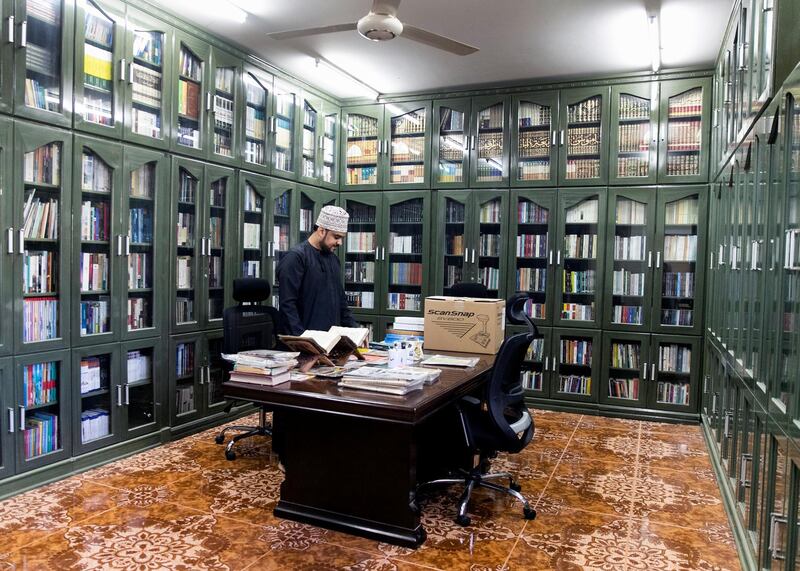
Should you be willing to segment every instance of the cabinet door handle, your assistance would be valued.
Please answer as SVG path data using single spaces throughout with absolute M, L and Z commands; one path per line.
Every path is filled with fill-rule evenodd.
M 657 364 L 653 363 L 651 365 L 651 372 L 650 379 L 651 381 L 655 381 L 656 379 L 656 365 Z
M 649 268 L 651 268 L 652 264 L 652 251 L 648 251 L 647 266 Z
M 13 227 L 7 228 L 7 254 L 14 254 L 14 245 L 13 243 L 14 239 L 13 235 L 14 231 Z
M 545 356 L 543 371 L 547 371 L 549 366 L 549 356 Z
M 662 252 L 658 251 L 656 253 L 656 266 L 655 264 L 656 269 L 660 269 L 661 259 L 661 253 Z
M 23 48 L 27 46 L 27 22 L 26 20 L 21 23 L 21 30 L 20 47 L 24 47 Z
M 198 383 L 201 387 L 204 383 L 204 374 L 205 370 L 204 367 L 199 367 L 199 379 Z
M 120 407 L 122 406 L 122 385 L 117 385 L 117 406 Z
M 134 63 L 132 60 L 128 65 L 128 83 L 133 85 L 134 81 Z
M 25 428 L 25 415 L 26 411 L 24 406 L 20 405 L 18 406 L 19 414 L 19 430 L 24 432 Z
M 551 143 L 553 147 L 555 147 L 557 143 L 557 131 L 555 130 L 553 130 L 551 139 L 552 143 Z
M 10 15 L 7 19 L 7 27 L 8 25 L 7 31 L 8 35 L 7 36 L 7 43 L 13 44 L 15 35 L 15 17 Z
M 211 110 L 212 112 L 212 96 L 211 92 L 207 92 L 207 101 L 206 110 L 210 112 Z
M 126 382 L 125 389 L 125 404 L 127 407 L 130 403 L 129 394 L 129 386 Z
M 561 262 L 561 255 L 560 251 L 561 250 L 557 251 L 557 258 L 556 265 L 559 266 L 560 266 Z
M 781 549 L 777 546 L 777 542 L 776 540 L 778 536 L 777 531 L 779 525 L 786 525 L 788 518 L 777 513 L 772 513 L 770 516 L 770 533 L 769 548 L 772 559 L 779 560 L 785 560 L 785 555 Z
M 130 252 L 131 246 L 131 239 L 129 235 L 125 235 L 125 255 L 128 256 L 130 255 L 131 251 Z
M 476 137 L 475 135 L 471 135 L 469 139 L 469 149 L 471 150 L 475 150 L 476 146 Z
M 472 250 L 471 263 L 475 263 L 476 250 L 474 247 Z
M 561 130 L 560 133 L 560 146 L 563 146 L 565 142 L 565 130 Z
M 742 488 L 749 488 L 751 484 L 747 479 L 747 467 L 748 463 L 752 461 L 752 454 L 746 453 L 741 454 L 739 485 Z
M 25 250 L 25 238 L 24 229 L 20 229 L 18 233 L 19 241 L 19 254 L 23 254 Z
M 716 414 L 717 408 L 717 393 L 713 393 L 712 396 L 712 414 Z
M 122 256 L 123 250 L 122 246 L 122 242 L 123 238 L 122 235 L 118 235 L 117 240 L 117 254 L 118 256 Z
M 321 134 L 318 138 L 318 148 L 322 149 L 324 145 L 324 136 L 322 135 Z
M 14 433 L 15 431 L 15 426 L 14 411 L 13 407 L 9 407 L 7 408 L 8 416 L 8 432 L 10 433 Z
M 710 263 L 709 270 L 714 270 L 714 251 L 710 252 Z
M 758 241 L 753 240 L 751 244 L 751 264 L 750 269 L 755 272 L 758 268 Z
M 125 81 L 126 65 L 126 58 L 121 58 L 119 64 L 119 81 Z
M 269 121 L 269 132 L 273 134 L 277 133 L 276 132 L 276 127 L 277 123 L 276 118 L 275 116 L 270 116 Z
M 645 361 L 643 368 L 643 371 L 642 380 L 646 381 L 648 380 L 647 377 L 648 365 Z
M 552 249 L 550 250 L 549 251 L 549 259 L 548 264 L 551 265 L 553 264 L 553 253 Z

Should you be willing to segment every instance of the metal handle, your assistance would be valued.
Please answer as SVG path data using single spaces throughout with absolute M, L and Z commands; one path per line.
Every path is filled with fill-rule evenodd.
M 274 134 L 276 133 L 277 129 L 277 119 L 275 116 L 271 116 L 269 120 L 270 122 L 270 132 Z
M 710 252 L 710 263 L 709 270 L 713 270 L 714 268 L 714 251 Z
M 648 251 L 647 266 L 649 268 L 651 268 L 652 264 L 652 251 Z
M 476 251 L 474 247 L 472 250 L 472 252 L 471 263 L 475 263 L 475 257 Z
M 647 378 L 648 365 L 645 361 L 643 368 L 643 373 L 642 375 L 643 379 L 641 379 L 645 381 L 649 380 Z
M 743 488 L 750 488 L 751 483 L 747 478 L 747 464 L 752 461 L 752 454 L 748 453 L 742 453 L 741 458 L 739 480 L 739 486 Z
M 549 249 L 548 264 L 551 265 L 553 264 L 553 253 L 552 248 L 550 251 Z
M 18 234 L 19 238 L 19 254 L 23 254 L 25 250 L 25 240 L 24 229 L 20 229 Z
M 121 58 L 119 64 L 119 81 L 125 81 L 126 63 L 126 58 Z
M 210 91 L 207 93 L 206 110 L 211 112 L 212 108 L 212 95 Z
M 565 130 L 561 130 L 560 133 L 560 146 L 563 146 L 565 142 Z
M 708 375 L 704 375 L 703 380 L 703 393 L 707 393 L 708 391 L 708 383 L 709 377 Z
M 560 265 L 561 263 L 561 253 L 560 251 L 561 250 L 557 251 L 557 258 L 556 265 Z
M 716 412 L 717 406 L 717 393 L 714 393 L 712 396 L 712 414 L 715 414 Z
M 125 255 L 128 256 L 130 255 L 131 245 L 131 239 L 129 235 L 125 235 Z
M 25 428 L 25 415 L 26 411 L 24 406 L 20 405 L 18 406 L 19 412 L 19 430 L 24 432 Z
M 651 381 L 655 381 L 656 379 L 656 365 L 657 364 L 653 363 L 651 365 L 651 372 L 650 379 Z
M 384 152 L 387 156 L 391 154 L 391 142 L 388 138 L 384 143 Z
M 130 397 L 129 399 L 130 388 L 128 384 L 126 382 L 125 389 L 125 404 L 126 406 L 130 404 Z
M 12 44 L 14 43 L 15 29 L 15 17 L 10 15 L 7 19 L 7 27 L 8 25 L 7 31 L 8 33 L 7 38 L 7 42 Z
M 13 234 L 14 230 L 13 227 L 7 229 L 7 253 L 10 254 L 14 254 Z
M 549 366 L 549 356 L 545 356 L 543 371 L 547 371 Z
M 725 245 L 720 243 L 718 251 L 718 265 L 723 267 L 724 263 L 724 249 Z
M 776 259 L 776 253 L 777 249 L 776 248 L 774 239 L 770 239 L 769 243 L 772 254 L 770 257 L 770 264 L 769 271 L 774 271 L 775 267 Z
M 661 260 L 661 253 L 662 252 L 658 251 L 656 253 L 656 266 L 655 264 L 656 269 L 659 269 L 660 268 Z
M 26 20 L 21 23 L 21 32 L 20 47 L 26 47 L 27 45 L 27 22 Z
M 557 142 L 557 132 L 558 131 L 554 130 L 552 132 L 551 142 L 552 140 L 552 146 L 556 146 Z
M 7 411 L 8 413 L 8 418 L 9 422 L 8 427 L 8 432 L 11 433 L 15 433 L 14 411 L 13 407 L 8 407 Z
M 204 367 L 199 367 L 199 379 L 198 383 L 201 387 L 204 383 L 204 374 L 205 370 Z
M 786 525 L 789 519 L 777 513 L 772 513 L 770 516 L 770 537 L 769 548 L 772 558 L 778 560 L 785 560 L 785 555 L 781 549 L 776 545 L 777 531 L 778 525 Z
M 122 406 L 122 385 L 117 385 L 117 406 L 120 407 Z
M 321 134 L 318 138 L 318 148 L 320 148 L 320 149 L 324 147 L 324 136 L 322 135 Z
M 476 146 L 476 137 L 475 135 L 471 135 L 469 141 L 469 147 L 471 150 L 475 150 Z
M 128 83 L 133 85 L 134 81 L 134 72 L 133 61 L 131 61 L 128 66 Z
M 751 243 L 751 262 L 750 269 L 754 271 L 758 269 L 758 241 L 754 240 Z
M 122 256 L 123 249 L 122 246 L 123 235 L 118 235 L 117 240 L 117 254 L 118 256 Z

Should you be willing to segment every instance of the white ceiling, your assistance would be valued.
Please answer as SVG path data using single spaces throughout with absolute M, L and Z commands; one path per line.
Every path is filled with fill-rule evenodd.
M 402 0 L 397 15 L 401 21 L 478 47 L 481 51 L 468 56 L 457 56 L 400 37 L 388 42 L 376 43 L 361 38 L 355 30 L 286 40 L 272 40 L 265 35 L 270 32 L 354 22 L 369 11 L 372 0 L 230 0 L 250 13 L 244 25 L 225 19 L 225 6 L 212 0 L 151 0 L 160 5 L 259 56 L 278 67 L 337 97 L 347 98 L 361 95 L 356 86 L 316 70 L 312 57 L 319 54 L 382 93 L 411 92 L 458 86 L 581 75 L 590 75 L 650 70 L 651 60 L 645 3 L 660 8 L 662 68 L 711 66 L 717 54 L 733 0 Z

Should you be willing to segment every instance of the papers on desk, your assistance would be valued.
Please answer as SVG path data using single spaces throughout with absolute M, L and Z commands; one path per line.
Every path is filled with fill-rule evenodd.
M 479 362 L 480 358 L 478 357 L 458 357 L 446 355 L 433 355 L 423 360 L 420 364 L 427 366 L 446 366 L 466 368 L 473 367 Z
M 230 381 L 250 383 L 265 386 L 274 386 L 291 380 L 291 372 L 298 363 L 296 357 L 300 354 L 292 352 L 265 350 L 254 350 L 231 354 L 223 354 L 223 358 L 234 363 L 234 368 L 230 375 Z
M 262 349 L 264 350 L 250 350 L 232 354 L 221 354 L 224 359 L 237 365 L 241 365 L 265 368 L 276 368 L 297 365 L 297 357 L 301 354 L 298 352 L 293 352 Z
M 442 372 L 435 369 L 427 369 L 412 367 L 404 367 L 392 369 L 370 366 L 365 366 L 352 371 L 348 371 L 339 383 L 340 387 L 360 389 L 390 394 L 403 395 L 422 388 L 426 384 L 434 383 Z

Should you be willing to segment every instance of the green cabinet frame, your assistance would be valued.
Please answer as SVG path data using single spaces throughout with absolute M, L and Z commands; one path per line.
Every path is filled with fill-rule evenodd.
M 453 99 L 434 100 L 431 119 L 432 128 L 431 145 L 431 169 L 430 180 L 434 189 L 457 188 L 467 188 L 469 184 L 470 162 L 470 134 L 471 98 L 457 98 Z
M 23 165 L 14 172 L 14 199 L 12 219 L 12 228 L 16 230 L 19 242 L 15 253 L 14 286 L 15 327 L 14 334 L 16 355 L 68 347 L 70 336 L 69 302 L 71 298 L 70 261 L 70 245 L 72 234 L 71 214 L 72 152 L 72 135 L 66 131 L 16 121 L 14 132 L 14 165 Z M 22 288 L 27 253 L 35 245 L 47 251 L 55 252 L 54 266 L 58 268 L 56 283 L 58 287 L 57 308 L 58 331 L 56 337 L 44 340 L 25 342 L 23 337 L 25 295 Z M 23 214 L 27 197 L 37 194 L 44 200 L 58 199 L 58 239 L 22 239 L 24 220 Z M 59 146 L 60 175 L 57 183 L 50 184 L 37 181 L 25 181 L 25 154 L 50 144 Z M 27 297 L 42 297 L 42 293 L 32 294 Z M 33 158 L 29 164 L 34 164 Z
M 382 264 L 380 257 L 381 237 L 385 235 L 385 219 L 382 215 L 383 193 L 377 192 L 354 192 L 341 194 L 341 205 L 350 215 L 348 233 L 340 255 L 342 263 L 345 294 L 358 305 L 350 304 L 351 310 L 363 319 L 374 318 L 382 311 L 379 302 L 385 298 L 386 283 L 382 279 Z M 373 234 L 373 248 L 366 250 L 367 242 L 360 243 L 362 234 Z M 366 264 L 372 264 L 372 274 L 373 278 L 370 282 L 366 277 L 368 273 Z M 365 293 L 372 293 L 371 307 L 366 305 L 368 301 L 363 299 Z M 373 211 L 374 217 L 370 219 L 369 210 Z M 372 331 L 377 331 L 377 324 Z
M 13 362 L 12 358 L 1 358 L 0 363 L 0 409 L 6 411 L 10 409 L 13 413 L 0 415 L 0 479 L 6 478 L 15 473 L 15 460 L 14 453 L 16 426 L 12 417 L 16 409 L 16 402 L 14 397 Z
M 659 81 L 611 86 L 611 114 L 609 138 L 609 184 L 643 185 L 655 183 L 657 176 L 657 150 L 659 118 Z
M 298 177 L 298 166 L 295 160 L 295 149 L 298 143 L 297 138 L 297 123 L 301 121 L 300 116 L 301 111 L 300 102 L 302 90 L 298 87 L 279 77 L 274 77 L 272 95 L 270 102 L 270 117 L 271 125 L 269 130 L 270 150 L 271 159 L 269 172 L 273 175 L 294 180 Z M 289 141 L 285 140 L 288 135 Z
M 510 176 L 511 186 L 535 187 L 540 186 L 555 186 L 558 176 L 558 146 L 557 142 L 559 123 L 558 91 L 538 91 L 529 93 L 514 95 L 512 99 L 511 171 Z
M 387 103 L 384 108 L 384 138 L 381 164 L 380 185 L 381 190 L 421 189 L 430 187 L 430 151 L 431 129 L 431 102 L 423 100 L 399 103 Z M 424 114 L 424 124 L 421 130 L 418 125 L 420 112 Z M 397 180 L 394 170 L 397 169 Z M 409 177 L 413 180 L 402 180 Z
M 268 177 L 239 170 L 239 195 L 237 212 L 239 216 L 238 228 L 239 246 L 237 250 L 238 256 L 236 276 L 258 277 L 265 278 L 271 269 L 272 260 L 271 247 L 272 229 L 270 212 L 272 208 L 271 193 L 272 180 Z M 255 225 L 259 227 L 260 236 L 256 244 L 244 242 L 250 239 L 245 232 L 245 224 Z M 245 272 L 245 263 L 258 262 L 258 271 Z M 251 192 L 255 194 L 250 199 L 247 195 Z M 259 211 L 258 200 L 261 206 Z
M 242 61 L 238 58 L 212 45 L 209 69 L 206 136 L 208 150 L 207 159 L 238 167 L 242 162 L 242 152 L 240 146 L 242 138 L 239 132 L 244 124 L 242 108 L 244 99 L 242 87 Z M 221 78 L 223 82 L 221 86 L 217 86 L 217 74 L 218 68 L 230 69 L 233 73 L 230 85 L 231 91 L 226 91 L 225 78 Z M 225 109 L 229 104 L 233 108 L 229 110 Z
M 113 343 L 75 349 L 71 351 L 72 380 L 72 418 L 70 423 L 74 428 L 72 432 L 72 449 L 76 455 L 85 453 L 112 445 L 123 440 L 120 409 L 124 406 L 123 387 L 121 375 L 121 361 L 119 344 Z M 93 438 L 83 442 L 82 412 L 104 410 L 109 416 L 108 433 L 104 436 Z M 100 367 L 105 369 L 105 377 L 100 373 L 101 387 L 84 392 L 82 386 L 81 360 L 95 357 L 101 360 Z M 105 385 L 101 384 L 105 379 Z
M 710 122 L 711 110 L 711 78 L 698 79 L 665 81 L 661 83 L 660 110 L 658 182 L 662 184 L 677 183 L 703 183 L 708 179 Z M 702 91 L 699 98 L 700 111 L 697 110 L 697 96 L 689 101 L 682 101 L 678 98 L 698 89 Z M 671 105 L 674 98 L 676 105 Z
M 242 101 L 242 118 L 243 126 L 240 130 L 240 145 L 242 157 L 242 166 L 255 172 L 268 174 L 272 163 L 270 139 L 271 135 L 269 116 L 272 96 L 273 82 L 273 76 L 256 67 L 246 63 L 243 68 Z
M 510 97 L 506 95 L 474 97 L 471 102 L 470 135 L 468 142 L 471 155 L 469 166 L 469 188 L 509 187 L 510 134 L 512 129 L 511 120 L 511 104 Z M 499 143 L 501 147 L 499 155 L 487 155 L 496 150 L 495 146 Z M 499 113 L 495 110 L 500 107 Z M 496 124 L 500 121 L 500 127 Z
M 175 426 L 210 416 L 221 412 L 227 403 L 221 396 L 221 392 L 212 393 L 213 389 L 225 379 L 216 359 L 212 358 L 210 347 L 211 342 L 216 342 L 222 339 L 223 335 L 221 330 L 183 335 L 171 336 L 169 346 L 170 379 L 168 400 L 170 413 L 170 425 Z M 177 388 L 180 378 L 177 374 L 177 347 L 182 344 L 191 344 L 194 348 L 194 365 L 184 378 L 188 380 L 187 386 L 191 383 L 193 398 L 193 407 L 185 412 L 179 413 L 177 409 L 179 404 Z
M 171 151 L 203 159 L 208 157 L 213 143 L 209 135 L 207 127 L 208 116 L 211 108 L 211 94 L 210 87 L 213 81 L 211 71 L 211 46 L 205 42 L 176 29 L 174 33 L 174 50 L 172 54 L 173 73 L 169 80 L 171 82 L 174 95 L 172 99 L 173 121 L 171 127 L 172 135 L 170 145 Z M 189 69 L 193 76 L 185 75 L 181 68 L 181 53 L 184 49 L 194 59 L 198 59 L 200 67 L 198 74 Z M 196 92 L 196 117 L 181 112 L 181 82 L 186 84 L 186 110 L 191 112 L 192 99 L 189 94 L 191 85 Z M 182 134 L 180 129 L 195 133 L 182 140 L 188 143 L 193 137 L 197 137 L 197 145 L 180 144 Z M 193 66 L 192 61 L 186 65 Z
M 380 188 L 382 178 L 383 144 L 385 137 L 383 116 L 385 107 L 381 104 L 374 104 L 346 107 L 342 110 L 341 165 L 341 177 L 340 187 L 342 191 L 357 190 L 375 190 Z
M 319 147 L 318 167 L 319 177 L 317 183 L 323 187 L 333 190 L 339 190 L 339 173 L 341 169 L 340 148 L 339 140 L 342 134 L 341 123 L 341 107 L 324 99 L 323 105 L 322 128 L 321 133 L 322 143 Z
M 553 328 L 552 333 L 551 351 L 552 356 L 549 395 L 550 400 L 561 400 L 588 403 L 598 403 L 599 383 L 602 359 L 596 350 L 601 347 L 601 332 L 597 330 Z M 591 346 L 591 355 L 587 355 L 588 345 Z
M 319 162 L 322 142 L 321 134 L 324 127 L 324 102 L 322 98 L 304 90 L 300 98 L 298 109 L 298 119 L 296 125 L 295 143 L 294 147 L 295 155 L 294 161 L 297 166 L 298 180 L 310 184 L 318 184 L 321 179 L 321 166 Z
M 552 347 L 552 329 L 548 327 L 538 327 L 538 333 L 525 356 L 520 372 L 520 379 L 527 398 L 546 398 L 550 392 L 550 387 L 555 369 L 555 362 L 551 368 L 552 357 L 555 353 Z M 528 333 L 528 327 L 509 325 L 506 329 L 506 337 L 521 333 Z
M 655 410 L 682 412 L 695 415 L 699 410 L 700 390 L 699 383 L 702 358 L 701 354 L 702 338 L 683 335 L 679 336 L 654 334 L 651 338 L 651 346 L 650 363 L 651 371 L 648 379 L 647 408 Z M 691 353 L 688 373 L 672 371 L 678 358 L 673 354 L 665 351 L 663 355 L 661 351 L 662 346 L 670 349 L 676 345 L 683 349 L 688 347 Z M 687 384 L 687 403 L 670 402 L 663 399 L 672 397 L 677 401 L 680 397 L 678 392 L 671 397 L 668 389 L 670 384 Z M 687 363 L 683 363 L 680 367 L 685 367 Z
M 124 439 L 130 439 L 155 432 L 166 423 L 164 405 L 167 401 L 166 389 L 168 384 L 164 382 L 167 364 L 164 352 L 167 345 L 165 336 L 156 338 L 131 340 L 120 344 L 120 380 L 125 400 L 120 416 L 121 434 Z M 134 373 L 127 364 L 129 353 L 138 352 L 148 353 L 151 360 L 151 374 L 149 378 L 133 377 Z
M 609 331 L 603 333 L 602 346 L 602 370 L 601 383 L 598 389 L 600 403 L 615 407 L 638 408 L 645 408 L 647 400 L 649 386 L 647 382 L 648 365 L 651 352 L 651 336 L 646 334 L 623 332 Z M 638 355 L 635 350 L 631 352 L 629 347 L 638 347 Z
M 13 171 L 14 158 L 12 145 L 13 139 L 13 121 L 4 117 L 0 117 L 0 294 L 0 313 L 6 317 L 0 323 L 0 356 L 11 354 L 14 343 L 13 338 L 14 330 L 14 286 L 12 279 L 15 257 L 15 242 L 17 235 L 14 231 L 13 222 L 17 218 L 11 213 L 15 205 L 14 195 L 12 191 L 14 182 Z
M 558 135 L 559 143 L 559 165 L 558 184 L 564 186 L 585 186 L 589 184 L 608 184 L 609 113 L 610 87 L 586 87 L 561 90 L 560 95 L 560 109 L 559 113 L 560 131 Z

